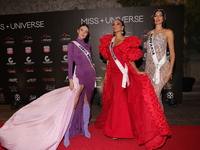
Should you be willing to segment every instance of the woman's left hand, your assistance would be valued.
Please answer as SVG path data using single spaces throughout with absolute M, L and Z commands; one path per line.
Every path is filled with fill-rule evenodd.
M 166 83 L 169 81 L 172 75 L 172 73 L 170 72 L 166 74 L 163 79 L 165 82 Z

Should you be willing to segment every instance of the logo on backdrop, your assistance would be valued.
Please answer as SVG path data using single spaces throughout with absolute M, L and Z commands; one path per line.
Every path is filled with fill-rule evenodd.
M 41 37 L 41 41 L 40 39 L 41 43 L 50 43 L 52 39 L 50 38 L 52 37 L 46 34 L 45 34 Z
M 49 56 L 45 56 L 44 59 L 43 64 L 50 64 L 54 62 L 50 60 Z
M 33 41 L 32 37 L 31 37 L 27 35 L 22 38 L 22 43 L 25 44 L 29 44 L 33 43 Z
M 68 45 L 63 45 L 62 48 L 63 51 L 66 52 L 68 51 Z
M 51 67 L 46 67 L 42 69 L 44 70 L 42 71 L 47 72 L 52 72 L 54 69 Z
M 32 52 L 31 47 L 25 47 L 25 53 L 30 54 Z
M 14 39 L 9 36 L 5 38 L 4 41 L 4 45 L 13 45 L 14 43 Z
M 9 77 L 8 82 L 14 83 L 18 83 L 17 78 L 10 78 Z
M 37 81 L 37 79 L 35 78 L 29 78 L 31 79 L 27 79 L 27 83 L 33 83 Z
M 25 68 L 24 71 L 27 72 L 34 72 L 36 70 L 33 68 Z
M 147 34 L 149 31 L 150 30 L 146 29 L 145 30 L 141 32 L 141 37 L 143 38 L 147 38 Z
M 44 52 L 46 53 L 50 52 L 50 46 L 44 46 L 43 49 Z
M 51 85 L 47 84 L 45 86 L 45 90 L 50 91 L 54 90 L 55 89 L 55 85 Z
M 102 77 L 96 77 L 96 81 L 101 82 L 102 81 Z
M 29 56 L 27 57 L 26 58 L 26 62 L 24 62 L 24 64 L 29 65 L 31 65 L 35 63 L 33 62 L 32 61 L 30 56 Z
M 55 80 L 55 78 L 42 78 L 42 81 L 47 82 L 54 82 Z
M 71 38 L 69 34 L 63 33 L 64 34 L 60 35 L 60 42 L 64 42 L 72 40 L 71 39 Z
M 64 71 L 68 71 L 68 68 L 66 67 L 62 67 L 61 70 Z
M 10 73 L 16 73 L 17 71 L 18 70 L 14 68 L 12 69 L 7 69 L 7 72 Z
M 110 24 L 111 24 L 115 21 L 113 20 L 119 19 L 123 21 L 125 23 L 143 23 L 144 21 L 144 15 L 136 15 L 132 16 L 124 16 L 118 17 L 120 16 L 108 17 L 99 18 L 97 17 L 85 18 L 81 18 L 81 24 L 85 23 L 88 24 L 92 25 L 94 24 L 96 25 L 101 23 Z
M 33 86 L 29 86 L 27 87 L 26 88 L 26 89 L 31 90 L 33 90 L 37 88 Z
M 0 24 L 0 30 L 11 29 L 13 30 L 18 29 L 27 29 L 40 28 L 44 28 L 44 21 L 29 21 L 27 22 L 22 22 L 14 23 L 4 24 Z
M 21 99 L 21 98 L 19 94 L 15 94 L 14 97 L 16 101 L 20 101 Z
M 32 101 L 36 99 L 38 97 L 35 95 L 29 95 L 29 101 Z
M 102 70 L 106 70 L 106 66 L 100 66 L 101 71 Z
M 9 56 L 7 65 L 15 65 L 17 63 L 13 61 L 12 57 L 10 57 Z
M 18 87 L 14 85 L 10 86 L 9 87 L 10 91 L 13 92 L 17 92 L 18 91 Z
M 7 54 L 13 54 L 13 48 L 7 48 Z
M 60 62 L 64 63 L 67 63 L 68 59 L 68 55 L 64 55 L 63 58 L 64 59 Z

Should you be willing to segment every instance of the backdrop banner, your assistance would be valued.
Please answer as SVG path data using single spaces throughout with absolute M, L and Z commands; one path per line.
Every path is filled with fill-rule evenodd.
M 126 36 L 135 35 L 142 39 L 141 49 L 144 51 L 144 57 L 137 63 L 142 71 L 144 69 L 144 65 L 146 49 L 143 47 L 146 41 L 146 35 L 149 30 L 152 30 L 152 24 L 153 18 L 151 17 L 155 9 L 160 8 L 164 9 L 167 15 L 167 28 L 174 30 L 175 40 L 176 59 L 171 88 L 175 98 L 180 104 L 182 100 L 182 82 L 183 34 L 184 12 L 184 7 L 181 5 L 176 6 L 144 7 L 133 7 L 101 9 L 81 10 L 74 10 L 58 12 L 51 12 L 27 14 L 7 15 L 0 16 L 0 98 L 0 104 L 10 104 L 14 101 L 20 101 L 25 104 L 26 104 L 36 99 L 43 94 L 55 89 L 68 85 L 67 47 L 69 42 L 76 39 L 77 35 L 76 31 L 80 24 L 85 23 L 89 25 L 91 38 L 89 42 L 92 47 L 93 57 L 95 64 L 97 86 L 95 90 L 94 97 L 95 101 L 101 98 L 104 74 L 105 74 L 106 67 L 105 63 L 99 54 L 98 47 L 100 43 L 99 38 L 106 34 L 112 34 L 112 24 L 114 20 L 118 18 L 124 21 L 125 24 Z

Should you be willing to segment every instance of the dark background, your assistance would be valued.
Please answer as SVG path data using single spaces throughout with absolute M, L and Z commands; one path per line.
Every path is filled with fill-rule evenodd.
M 96 74 L 97 86 L 94 99 L 97 99 L 101 97 L 105 67 L 105 63 L 100 59 L 98 50 L 99 40 L 100 37 L 106 34 L 112 34 L 112 24 L 114 19 L 121 18 L 125 23 L 127 36 L 134 35 L 140 37 L 145 43 L 146 39 L 146 33 L 152 29 L 152 20 L 151 16 L 154 10 L 158 8 L 164 9 L 167 15 L 167 28 L 173 30 L 175 37 L 175 42 L 176 60 L 173 77 L 173 84 L 172 89 L 175 95 L 175 98 L 180 104 L 182 100 L 182 79 L 183 69 L 182 71 L 183 31 L 184 12 L 183 5 L 179 6 L 139 7 L 118 8 L 106 9 L 84 10 L 77 10 L 57 12 L 53 12 L 29 14 L 9 15 L 0 16 L 0 80 L 1 100 L 1 104 L 9 104 L 15 100 L 19 100 L 23 103 L 28 103 L 34 100 L 43 94 L 57 88 L 69 85 L 68 84 L 67 75 L 67 62 L 62 59 L 67 55 L 67 52 L 62 50 L 63 45 L 67 45 L 72 40 L 76 39 L 77 35 L 76 31 L 81 23 L 86 23 L 89 25 L 91 38 L 89 42 L 92 46 L 93 56 L 96 67 Z M 28 22 L 35 22 L 37 21 L 43 21 L 44 23 L 43 27 L 30 27 L 24 26 Z M 32 41 L 32 43 L 23 43 L 23 38 L 27 35 Z M 35 64 L 26 65 L 25 63 L 28 56 Z M 46 55 L 52 62 L 51 64 L 43 63 Z M 17 64 L 13 65 L 7 65 L 9 57 Z M 25 47 L 31 47 L 32 53 L 25 53 Z M 50 52 L 44 52 L 44 46 L 50 46 Z M 13 48 L 13 54 L 7 54 L 7 48 Z M 13 30 L 13 25 L 19 25 L 20 23 L 24 25 Z M 14 41 L 14 44 L 4 43 L 9 40 Z M 145 50 L 142 43 L 141 47 L 145 54 Z M 143 62 L 140 66 L 141 71 L 143 68 Z M 47 42 L 40 40 L 48 38 Z M 6 28 L 6 26 L 12 26 L 12 28 Z M 15 70 L 14 72 L 10 72 L 7 70 Z M 32 72 L 27 72 L 27 70 L 32 70 Z M 138 21 L 138 17 L 140 17 L 140 21 Z M 15 99 L 17 95 L 19 99 Z M 47 35 L 45 38 L 42 36 Z

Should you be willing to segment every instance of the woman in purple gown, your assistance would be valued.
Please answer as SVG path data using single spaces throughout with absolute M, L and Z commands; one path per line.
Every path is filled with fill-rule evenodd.
M 0 145 L 7 149 L 12 150 L 55 150 L 58 146 L 63 138 L 64 136 L 64 145 L 67 147 L 69 144 L 69 137 L 74 137 L 75 133 L 76 134 L 84 135 L 89 138 L 90 134 L 88 130 L 88 126 L 90 114 L 90 102 L 93 92 L 95 84 L 95 73 L 94 66 L 93 62 L 91 58 L 91 47 L 87 43 L 89 36 L 89 29 L 87 25 L 82 25 L 77 29 L 78 37 L 76 41 L 69 43 L 68 59 L 69 67 L 69 77 L 70 85 L 68 86 L 56 89 L 43 95 L 34 101 L 23 107 L 14 114 L 8 119 L 0 130 Z M 73 64 L 76 64 L 74 69 Z
M 73 77 L 74 72 L 73 71 L 75 65 L 76 75 L 77 79 L 78 77 L 80 88 L 77 95 L 79 95 L 75 101 L 76 104 L 71 118 L 70 124 L 65 135 L 65 139 L 64 143 L 66 147 L 69 145 L 69 137 L 72 138 L 77 134 L 84 135 L 89 138 L 90 138 L 90 134 L 88 130 L 88 126 L 90 115 L 90 103 L 94 89 L 95 81 L 95 74 L 94 65 L 91 56 L 92 56 L 91 47 L 88 43 L 89 39 L 89 28 L 86 24 L 82 24 L 77 30 L 78 36 L 76 40 L 77 41 L 73 41 L 68 44 L 68 71 L 70 86 L 69 84 L 71 91 L 74 88 Z

